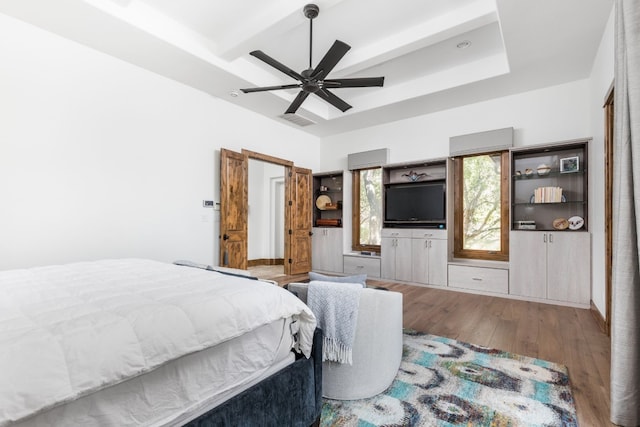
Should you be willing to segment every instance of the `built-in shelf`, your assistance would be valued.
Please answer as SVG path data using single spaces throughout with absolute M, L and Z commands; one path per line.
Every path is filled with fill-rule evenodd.
M 587 168 L 588 164 L 587 141 L 583 140 L 544 146 L 522 148 L 511 150 L 511 218 L 512 230 L 533 231 L 564 231 L 557 228 L 558 224 L 567 224 L 562 221 L 577 217 L 582 218 L 584 225 L 577 230 L 569 231 L 587 231 L 587 219 L 588 209 Z M 547 187 L 558 187 L 562 189 L 562 202 L 532 202 L 537 189 Z M 546 167 L 550 169 L 546 174 L 537 174 L 538 167 Z
M 343 185 L 343 171 L 319 173 L 313 175 L 313 192 L 314 196 L 313 205 L 313 225 L 316 227 L 342 227 Z M 322 196 L 330 199 L 331 206 L 319 207 L 316 202 Z

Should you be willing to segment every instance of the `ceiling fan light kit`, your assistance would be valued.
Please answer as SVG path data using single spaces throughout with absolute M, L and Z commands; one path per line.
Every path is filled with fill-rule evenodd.
M 306 4 L 303 9 L 304 16 L 309 19 L 310 26 L 309 49 L 309 68 L 298 73 L 259 50 L 252 51 L 250 54 L 276 69 L 298 81 L 299 83 L 284 85 L 240 89 L 243 93 L 247 93 L 298 88 L 300 91 L 284 114 L 294 114 L 310 93 L 314 94 L 340 110 L 344 112 L 353 107 L 327 89 L 366 87 L 382 87 L 384 83 L 384 77 L 330 79 L 325 78 L 349 50 L 350 46 L 337 39 L 332 46 L 314 69 L 312 65 L 313 19 L 319 15 L 319 7 L 314 4 Z

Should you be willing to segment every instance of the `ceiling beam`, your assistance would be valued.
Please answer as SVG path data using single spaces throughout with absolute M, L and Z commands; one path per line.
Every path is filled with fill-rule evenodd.
M 264 44 L 270 40 L 276 39 L 296 27 L 302 25 L 307 25 L 308 21 L 303 12 L 303 8 L 310 0 L 281 0 L 277 2 L 264 2 L 269 5 L 259 13 L 248 13 L 245 19 L 237 23 L 233 31 L 225 35 L 224 39 L 218 41 L 216 54 L 227 61 L 232 61 Z M 345 0 L 323 0 L 321 4 L 321 11 L 334 6 Z
M 333 76 L 347 76 L 368 68 L 451 38 L 497 21 L 498 17 L 494 1 L 480 0 L 469 5 L 439 16 L 433 19 L 405 30 L 383 40 L 379 40 L 367 46 L 363 46 L 352 49 L 349 53 L 333 71 Z

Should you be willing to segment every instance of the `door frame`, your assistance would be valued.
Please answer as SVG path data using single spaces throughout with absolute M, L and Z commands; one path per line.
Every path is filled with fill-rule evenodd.
M 239 152 L 246 158 L 247 168 L 247 172 L 249 169 L 249 159 L 257 160 L 274 165 L 283 166 L 284 170 L 284 176 L 288 176 L 287 175 L 293 166 L 293 162 L 289 160 L 283 159 L 254 151 L 243 149 Z M 286 231 L 288 228 L 286 211 L 284 205 L 282 208 L 282 213 L 284 216 L 284 226 L 282 240 L 284 243 L 284 253 L 287 254 L 287 245 L 290 243 L 286 237 Z M 284 202 L 286 203 L 287 187 L 287 181 L 285 178 L 284 183 L 284 190 L 285 198 Z M 285 256 L 284 265 L 284 273 L 287 274 L 288 267 L 286 258 Z M 247 219 L 247 227 L 248 225 L 248 217 Z
M 605 154 L 604 155 L 605 185 L 605 308 L 606 312 L 604 322 L 604 329 L 607 335 L 611 336 L 612 302 L 612 298 L 613 272 L 612 268 L 613 260 L 613 195 L 614 167 L 614 87 L 612 83 L 605 99 L 604 108 L 605 118 L 604 141 Z
M 292 161 L 265 154 L 245 149 L 242 149 L 240 154 L 244 155 L 247 162 L 247 167 L 249 167 L 248 159 L 258 160 L 277 165 L 283 166 L 285 176 L 287 176 L 291 171 L 294 165 Z M 288 254 L 290 253 L 290 242 L 287 236 L 288 227 L 286 221 L 286 216 L 285 217 L 285 226 L 283 231 L 284 235 L 282 236 L 284 244 L 284 253 L 285 257 L 284 268 L 284 274 L 289 275 L 291 266 L 287 261 Z M 287 202 L 287 196 L 290 190 L 288 180 L 285 178 L 284 183 L 285 205 Z M 286 215 L 286 206 L 284 206 L 282 212 Z

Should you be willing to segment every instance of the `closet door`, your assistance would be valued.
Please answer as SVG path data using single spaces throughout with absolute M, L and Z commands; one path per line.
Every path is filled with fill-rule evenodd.
M 286 204 L 286 211 L 285 224 L 288 224 L 289 245 L 285 245 L 285 274 L 291 275 L 309 272 L 311 268 L 312 249 L 311 245 L 312 223 L 312 177 L 311 170 L 293 166 L 286 175 L 289 181 L 289 200 Z
M 246 270 L 248 246 L 247 237 L 247 213 L 248 197 L 247 184 L 248 178 L 246 157 L 242 154 L 225 149 L 221 149 L 220 182 L 220 233 L 219 237 L 220 247 L 220 258 L 219 262 L 221 266 Z

